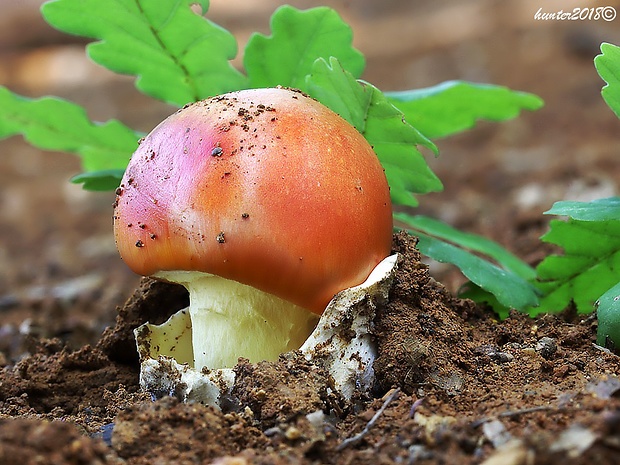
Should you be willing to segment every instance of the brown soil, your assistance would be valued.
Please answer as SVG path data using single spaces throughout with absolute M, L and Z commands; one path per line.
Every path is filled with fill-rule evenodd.
M 80 170 L 75 157 L 39 152 L 17 138 L 1 142 L 0 175 L 0 460 L 1 464 L 311 464 L 573 464 L 620 462 L 619 358 L 595 346 L 596 318 L 569 312 L 533 319 L 515 312 L 502 322 L 488 309 L 454 297 L 464 277 L 442 264 L 421 264 L 412 237 L 396 236 L 394 246 L 402 254 L 390 302 L 376 314 L 375 334 L 379 352 L 374 389 L 347 402 L 329 390 L 328 376 L 295 353 L 285 354 L 277 362 L 252 365 L 242 360 L 236 369 L 238 382 L 223 411 L 170 398 L 153 401 L 139 389 L 137 355 L 131 330 L 144 321 L 160 322 L 187 302 L 184 289 L 135 277 L 119 259 L 111 236 L 112 194 L 83 193 L 66 180 Z M 546 102 L 545 108 L 507 123 L 482 123 L 470 132 L 438 142 L 442 155 L 431 164 L 445 185 L 445 192 L 425 197 L 416 211 L 496 240 L 534 266 L 550 249 L 539 241 L 550 219 L 541 214 L 559 199 L 585 200 L 618 194 L 620 134 L 618 121 L 600 98 L 601 81 L 591 64 L 602 40 L 619 43 L 618 22 L 545 22 L 533 20 L 535 11 L 587 6 L 553 0 L 538 2 L 360 0 L 319 2 L 334 6 L 354 27 L 357 46 L 368 56 L 366 79 L 383 89 L 418 88 L 454 78 L 490 82 L 539 94 Z M 174 110 L 135 93 L 131 79 L 115 77 L 83 61 L 83 43 L 51 31 L 35 11 L 39 0 L 27 0 L 22 11 L 9 2 L 0 18 L 0 83 L 26 95 L 58 94 L 85 105 L 93 119 L 117 118 L 146 132 Z M 268 16 L 280 2 L 213 2 L 213 19 L 245 40 L 251 30 L 267 31 Z
M 242 360 L 236 368 L 237 382 L 222 411 L 198 404 L 183 404 L 170 397 L 153 402 L 140 392 L 135 349 L 128 345 L 133 329 L 142 322 L 166 319 L 161 309 L 177 310 L 187 302 L 184 289 L 147 279 L 119 312 L 115 326 L 106 332 L 95 347 L 85 346 L 73 352 L 58 340 L 38 340 L 32 354 L 0 372 L 0 462 L 8 464 L 40 463 L 73 464 L 236 463 L 360 463 L 500 463 L 586 463 L 618 457 L 620 423 L 617 374 L 620 359 L 594 346 L 595 320 L 568 314 L 531 319 L 516 313 L 500 324 L 489 311 L 455 297 L 430 277 L 409 234 L 395 235 L 394 247 L 400 254 L 399 267 L 388 304 L 379 309 L 375 322 L 378 357 L 375 363 L 376 383 L 371 393 L 359 392 L 348 402 L 329 389 L 329 375 L 296 353 L 283 354 L 278 361 L 252 364 Z

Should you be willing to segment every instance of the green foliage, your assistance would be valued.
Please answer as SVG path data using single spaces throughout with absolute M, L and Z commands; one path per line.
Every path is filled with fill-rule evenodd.
M 609 197 L 588 202 L 566 201 L 556 202 L 546 214 L 562 216 L 569 216 L 575 220 L 588 221 L 597 221 L 620 220 L 620 197 Z
M 617 351 L 620 347 L 620 281 L 603 294 L 596 303 L 598 323 L 597 336 L 597 344 L 604 346 L 609 346 Z M 610 44 L 604 43 L 600 46 L 602 54 L 595 58 L 595 66 L 600 76 L 606 83 L 602 90 L 602 96 L 614 113 L 620 118 L 620 47 Z M 573 210 L 576 219 L 603 222 L 607 221 L 620 222 L 620 197 L 615 197 L 590 202 L 585 209 L 571 203 L 565 202 L 564 204 Z M 606 282 L 613 281 L 612 275 L 618 275 L 617 268 L 610 276 L 606 276 Z M 552 212 L 556 214 L 564 214 L 565 212 L 561 210 Z M 615 244 L 616 249 L 620 249 L 620 243 Z
M 108 191 L 114 189 L 120 185 L 125 169 L 121 168 L 122 169 L 97 170 L 99 171 L 88 172 L 82 173 L 75 176 L 71 179 L 71 182 L 77 184 L 82 184 L 84 189 L 94 191 Z
M 618 278 L 620 267 L 620 196 L 586 202 L 564 201 L 556 203 L 545 213 L 567 217 L 567 221 L 553 220 L 550 225 L 550 230 L 541 240 L 560 246 L 564 253 L 547 256 L 537 267 L 538 285 L 544 295 L 538 307 L 530 310 L 530 314 L 561 311 L 572 303 L 580 313 L 591 312 L 596 304 L 598 308 L 599 327 L 598 342 L 603 345 L 609 336 L 617 348 L 620 341 L 620 307 L 616 296 L 620 293 Z M 616 115 L 620 118 L 620 48 L 604 42 L 601 46 L 602 54 L 595 57 L 594 64 L 599 74 L 606 83 L 602 90 L 603 98 Z
M 137 76 L 136 85 L 140 91 L 150 96 L 178 106 L 246 86 L 246 78 L 229 63 L 237 55 L 237 42 L 232 34 L 192 11 L 190 5 L 197 3 L 193 0 L 156 0 L 54 0 L 43 4 L 42 13 L 47 22 L 61 31 L 99 40 L 87 46 L 88 55 L 95 62 L 115 72 Z M 208 2 L 203 0 L 200 4 L 204 12 L 208 7 Z
M 411 193 L 424 193 L 442 190 L 442 184 L 428 166 L 422 155 L 417 149 L 418 144 L 437 152 L 436 146 L 404 120 L 404 115 L 395 107 L 389 103 L 381 91 L 369 84 L 357 80 L 341 66 L 336 58 L 332 57 L 329 63 L 322 59 L 316 60 L 312 73 L 306 79 L 307 90 L 311 95 L 337 112 L 359 131 L 373 147 L 383 166 L 391 189 L 392 201 L 397 204 L 413 206 L 418 203 Z
M 601 78 L 607 83 L 602 90 L 602 96 L 608 105 L 620 119 L 620 47 L 607 43 L 602 43 L 601 48 L 602 54 L 597 56 L 594 61 L 597 70 Z
M 537 96 L 526 93 L 513 91 L 505 87 L 459 81 L 450 81 L 428 88 L 386 93 L 391 102 L 405 114 L 407 121 L 431 139 L 440 138 L 473 128 L 478 120 L 502 121 L 514 118 L 523 110 L 536 110 L 543 106 L 543 101 Z
M 620 268 L 620 196 L 586 202 L 566 201 L 556 202 L 550 210 L 544 213 L 566 217 L 566 220 L 551 220 L 549 232 L 542 237 L 543 241 L 553 244 L 562 249 L 563 253 L 549 255 L 536 267 L 536 280 L 524 277 L 537 286 L 540 295 L 539 304 L 525 309 L 533 316 L 542 313 L 559 312 L 572 305 L 581 313 L 591 312 L 596 304 L 599 324 L 597 341 L 601 346 L 611 342 L 615 349 L 620 348 L 620 286 L 618 275 Z M 620 47 L 604 43 L 600 46 L 602 54 L 596 57 L 594 61 L 597 71 L 606 84 L 602 90 L 602 97 L 620 119 Z M 496 308 L 501 308 L 503 303 L 497 291 L 478 283 L 470 277 L 474 283 L 470 296 L 480 300 L 496 301 Z M 426 129 L 427 133 L 440 137 L 443 131 L 451 132 L 450 124 L 430 128 L 423 123 L 417 126 Z M 521 97 L 531 99 L 530 103 L 522 101 L 525 107 L 533 108 L 536 99 L 526 95 Z
M 320 7 L 302 11 L 286 5 L 276 9 L 271 19 L 271 37 L 256 33 L 250 37 L 244 53 L 244 66 L 250 78 L 250 87 L 273 87 L 279 85 L 303 89 L 307 75 L 311 73 L 314 63 L 317 59 L 329 60 L 331 56 L 337 58 L 344 68 L 356 78 L 360 77 L 365 65 L 364 56 L 352 46 L 352 30 L 332 8 Z
M 424 147 L 437 155 L 437 148 L 429 138 L 443 137 L 472 127 L 478 119 L 503 120 L 516 116 L 522 109 L 535 110 L 542 104 L 537 97 L 499 87 L 459 82 L 453 82 L 417 91 L 383 93 L 372 85 L 359 79 L 365 67 L 364 56 L 353 47 L 351 29 L 334 10 L 323 7 L 302 11 L 287 5 L 277 9 L 271 20 L 271 35 L 252 35 L 243 53 L 244 70 L 235 70 L 230 61 L 237 56 L 237 44 L 232 34 L 203 17 L 208 8 L 208 0 L 52 0 L 43 5 L 42 12 L 46 20 L 59 30 L 93 39 L 87 47 L 88 56 L 97 63 L 115 72 L 136 76 L 136 89 L 150 96 L 178 106 L 228 91 L 277 85 L 298 87 L 340 114 L 358 129 L 374 148 L 386 171 L 394 204 L 417 206 L 416 195 L 441 190 L 442 185 L 417 147 Z M 80 107 L 56 98 L 30 100 L 0 89 L 0 138 L 22 133 L 29 142 L 43 149 L 67 151 L 81 156 L 85 172 L 72 179 L 89 190 L 115 189 L 140 135 L 115 120 L 102 124 L 91 122 Z M 447 226 L 421 217 L 401 218 L 411 231 L 421 236 L 421 249 L 433 258 L 458 265 L 486 297 L 495 299 L 506 307 L 521 307 L 535 304 L 537 296 L 528 282 L 532 270 L 492 242 L 462 234 Z M 202 14 L 196 13 L 192 8 L 200 7 Z
M 440 262 L 454 263 L 471 282 L 467 296 L 479 301 L 497 302 L 494 307 L 502 317 L 507 316 L 508 309 L 513 308 L 522 310 L 538 303 L 537 291 L 531 283 L 536 271 L 496 243 L 479 236 L 459 231 L 439 221 L 420 215 L 413 216 L 403 213 L 395 213 L 395 219 L 401 222 L 420 239 L 418 246 L 422 253 Z
M 543 241 L 557 245 L 563 249 L 563 254 L 553 254 L 545 258 L 537 267 L 538 285 L 544 295 L 538 307 L 531 310 L 531 315 L 543 312 L 559 312 L 572 303 L 582 313 L 591 312 L 597 299 L 618 281 L 618 270 L 620 270 L 620 216 L 613 216 L 613 212 L 618 210 L 619 198 L 610 198 L 589 202 L 558 202 L 546 213 L 567 216 L 567 220 L 551 220 L 550 231 L 542 237 Z
M 90 171 L 114 169 L 124 169 L 128 162 L 130 155 L 137 146 L 137 139 L 141 136 L 118 121 L 111 120 L 104 124 L 93 123 L 87 116 L 83 108 L 75 104 L 58 98 L 48 97 L 37 99 L 28 99 L 14 94 L 5 88 L 0 86 L 0 138 L 21 134 L 32 145 L 49 150 L 62 151 L 79 155 L 85 170 Z

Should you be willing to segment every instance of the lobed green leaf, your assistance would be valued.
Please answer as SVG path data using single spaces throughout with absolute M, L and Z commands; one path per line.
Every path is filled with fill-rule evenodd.
M 563 216 L 568 216 L 576 220 L 587 221 L 597 221 L 620 220 L 620 197 L 612 197 L 608 198 L 599 199 L 588 202 L 568 201 L 556 202 L 551 209 L 544 213 L 549 214 Z
M 500 245 L 482 237 L 459 231 L 444 223 L 421 215 L 412 216 L 405 213 L 395 213 L 395 219 L 405 224 L 408 230 L 420 239 L 419 248 L 422 253 L 438 262 L 455 264 L 474 285 L 469 287 L 468 297 L 481 301 L 493 301 L 493 307 L 505 317 L 509 308 L 522 309 L 538 304 L 537 289 L 529 281 L 536 275 L 534 270 Z
M 193 0 L 106 0 L 52 0 L 42 5 L 42 12 L 47 22 L 61 31 L 98 40 L 87 46 L 88 55 L 97 63 L 115 72 L 137 76 L 136 85 L 138 89 L 148 95 L 178 106 L 232 90 L 246 87 L 247 79 L 229 63 L 237 55 L 237 45 L 235 37 L 227 31 L 192 11 L 190 5 L 198 3 Z M 203 11 L 208 7 L 208 2 L 204 0 L 199 3 Z
M 599 75 L 606 83 L 601 92 L 604 100 L 616 115 L 620 119 L 620 47 L 607 43 L 603 43 L 600 48 L 602 53 L 594 58 L 594 65 Z
M 92 122 L 87 116 L 83 108 L 78 105 L 58 98 L 48 97 L 37 99 L 29 99 L 15 94 L 0 85 L 0 138 L 21 134 L 31 144 L 42 149 L 68 152 L 79 155 L 84 169 L 90 171 L 125 168 L 131 155 L 137 146 L 137 142 L 141 135 L 116 120 L 111 120 L 103 124 Z
M 566 221 L 552 219 L 549 232 L 542 237 L 543 241 L 560 246 L 565 251 L 562 255 L 554 254 L 545 258 L 537 267 L 538 285 L 544 294 L 539 307 L 531 310 L 530 315 L 545 312 L 560 312 L 572 303 L 580 313 L 592 311 L 595 300 L 617 282 L 620 265 L 620 220 L 586 221 L 570 218 Z
M 306 76 L 311 73 L 314 62 L 318 58 L 328 59 L 333 56 L 337 58 L 344 67 L 356 77 L 360 77 L 365 65 L 364 55 L 352 46 L 352 31 L 349 25 L 345 23 L 335 10 L 327 7 L 319 7 L 301 11 L 287 4 L 276 10 L 271 18 L 271 37 L 256 33 L 251 36 L 244 50 L 244 66 L 250 80 L 250 87 L 274 87 L 278 85 L 299 88 L 304 88 Z
M 315 61 L 311 74 L 307 77 L 304 88 L 309 94 L 339 114 L 357 129 L 373 147 L 385 171 L 391 190 L 392 199 L 395 204 L 414 206 L 418 203 L 413 195 L 436 191 L 440 191 L 443 187 L 440 181 L 430 168 L 423 156 L 415 146 L 421 145 L 437 152 L 436 146 L 412 126 L 405 121 L 402 113 L 388 101 L 382 92 L 372 85 L 356 80 L 354 76 L 342 67 L 336 58 L 332 57 L 329 62 L 321 58 Z
M 553 220 L 550 224 L 550 230 L 541 240 L 563 247 L 563 255 L 556 254 L 546 257 L 537 268 L 540 289 L 545 293 L 539 307 L 531 310 L 531 314 L 560 311 L 572 303 L 579 312 L 590 312 L 598 301 L 599 322 L 598 341 L 602 346 L 609 337 L 616 345 L 620 340 L 620 307 L 618 296 L 620 289 L 617 279 L 620 262 L 620 197 L 611 197 L 587 202 L 564 201 L 555 203 L 546 214 L 568 216 L 568 221 Z M 602 90 L 603 98 L 615 114 L 620 118 L 620 48 L 612 44 L 602 43 L 601 52 L 593 61 L 599 74 L 606 83 Z
M 429 88 L 395 92 L 387 92 L 388 99 L 405 114 L 406 120 L 426 136 L 432 139 L 444 137 L 470 129 L 480 120 L 502 121 L 517 117 L 522 110 L 536 110 L 543 106 L 543 101 L 538 97 L 532 94 L 510 90 L 506 87 L 460 81 L 448 81 Z

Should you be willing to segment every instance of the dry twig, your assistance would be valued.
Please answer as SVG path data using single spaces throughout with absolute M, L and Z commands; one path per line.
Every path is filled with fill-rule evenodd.
M 380 408 L 374 415 L 361 432 L 354 436 L 346 439 L 342 441 L 336 450 L 340 451 L 344 449 L 349 446 L 354 445 L 361 441 L 368 433 L 369 431 L 383 413 L 387 407 L 391 402 L 397 398 L 400 392 L 400 388 L 396 388 L 386 399 L 383 404 Z
M 510 417 L 522 415 L 542 411 L 558 411 L 563 410 L 552 406 L 536 406 L 534 407 L 526 408 L 501 412 L 493 416 L 485 417 L 475 421 L 471 423 L 472 428 L 476 428 L 484 423 L 491 421 L 498 418 Z

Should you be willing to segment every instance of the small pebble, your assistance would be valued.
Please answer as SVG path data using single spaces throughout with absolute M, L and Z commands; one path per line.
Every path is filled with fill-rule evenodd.
M 557 346 L 556 342 L 554 338 L 546 337 L 542 337 L 537 343 L 535 348 L 536 352 L 540 354 L 543 358 L 548 359 L 554 355 L 557 350 Z
M 294 426 L 289 426 L 286 430 L 284 434 L 287 439 L 292 441 L 300 438 L 302 435 L 300 430 Z

